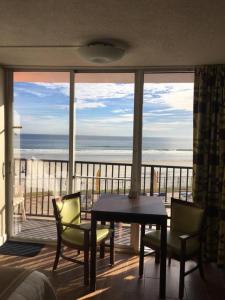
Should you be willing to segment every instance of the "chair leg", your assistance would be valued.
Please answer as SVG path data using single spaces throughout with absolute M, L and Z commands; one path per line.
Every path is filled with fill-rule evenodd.
M 205 280 L 205 277 L 203 267 L 202 257 L 201 254 L 199 254 L 198 261 L 199 270 L 201 278 L 204 280 Z
M 58 239 L 57 243 L 56 254 L 54 263 L 53 267 L 53 271 L 55 271 L 57 267 L 58 264 L 61 251 L 61 240 Z
M 143 237 L 145 232 L 145 228 L 143 227 L 146 225 L 141 225 L 141 230 L 140 245 L 140 250 L 139 265 L 139 276 L 141 279 L 143 275 L 144 263 L 144 246 Z
M 89 285 L 89 247 L 85 247 L 84 254 L 84 285 Z
M 158 264 L 160 263 L 160 250 L 156 250 L 155 253 L 155 263 Z
M 105 256 L 105 241 L 103 241 L 100 245 L 100 257 L 102 260 Z
M 184 284 L 185 268 L 185 261 L 183 258 L 180 262 L 180 271 L 179 286 L 179 299 L 182 299 L 184 295 Z
M 20 206 L 21 204 L 22 221 L 26 221 L 26 212 L 24 202 L 25 201 L 21 202 Z
M 110 228 L 112 231 L 110 237 L 110 265 L 114 265 L 115 256 L 114 245 L 114 222 L 110 222 Z
M 168 260 L 168 266 L 171 266 L 171 257 L 169 257 Z
M 158 263 L 156 264 L 160 263 L 160 249 L 157 249 L 155 252 L 155 263 Z M 160 225 L 157 224 L 156 226 L 156 230 L 160 230 Z

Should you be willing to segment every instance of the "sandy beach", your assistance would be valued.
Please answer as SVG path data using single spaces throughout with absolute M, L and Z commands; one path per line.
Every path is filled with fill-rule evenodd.
M 142 151 L 142 163 L 150 165 L 184 166 L 192 166 L 192 151 L 166 151 L 153 150 L 149 151 Z M 116 151 L 111 150 L 111 151 L 100 150 L 96 151 L 92 150 L 81 150 L 75 152 L 75 160 L 78 161 L 94 162 L 121 163 L 132 163 L 132 151 Z M 68 151 L 64 150 L 58 151 L 50 150 L 46 151 L 24 150 L 15 150 L 15 158 L 19 158 L 39 160 L 68 160 Z

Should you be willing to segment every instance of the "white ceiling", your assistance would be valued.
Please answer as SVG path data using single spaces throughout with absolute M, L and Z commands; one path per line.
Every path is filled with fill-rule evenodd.
M 76 45 L 85 44 L 91 40 L 109 38 L 122 40 L 129 44 L 129 51 L 121 60 L 108 65 L 117 67 L 144 66 L 171 66 L 205 64 L 225 63 L 225 1 L 221 0 L 169 0 L 77 0 L 0 0 L 0 64 L 8 65 L 27 66 L 95 66 L 80 58 L 75 48 L 1 48 L 1 45 Z

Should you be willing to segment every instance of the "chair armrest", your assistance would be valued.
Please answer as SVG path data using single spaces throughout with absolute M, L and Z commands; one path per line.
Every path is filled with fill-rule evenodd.
M 186 241 L 192 238 L 199 237 L 200 237 L 200 232 L 196 232 L 198 233 L 187 234 L 181 235 L 177 237 L 182 241 Z
M 76 229 L 86 232 L 90 232 L 91 230 L 91 228 L 87 228 L 86 226 L 86 229 L 83 225 L 82 227 L 82 224 L 78 225 L 77 224 L 73 224 L 62 222 L 64 223 L 61 223 L 62 226 L 66 226 L 67 227 Z
M 113 231 L 112 228 L 111 230 L 109 225 L 97 224 L 97 229 L 108 229 Z
M 186 255 L 186 251 L 187 241 L 193 238 L 200 237 L 200 232 L 195 232 L 197 233 L 186 234 L 178 236 L 179 240 L 180 238 L 181 246 L 181 258 L 182 256 L 183 260 Z
M 91 209 L 87 209 L 89 210 L 81 210 L 81 213 L 91 213 Z

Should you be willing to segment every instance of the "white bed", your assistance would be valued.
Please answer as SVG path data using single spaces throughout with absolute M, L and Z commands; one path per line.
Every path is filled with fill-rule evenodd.
M 0 268 L 0 299 L 3 300 L 56 300 L 57 298 L 53 288 L 48 278 L 42 273 L 38 271 L 33 271 L 16 268 Z

